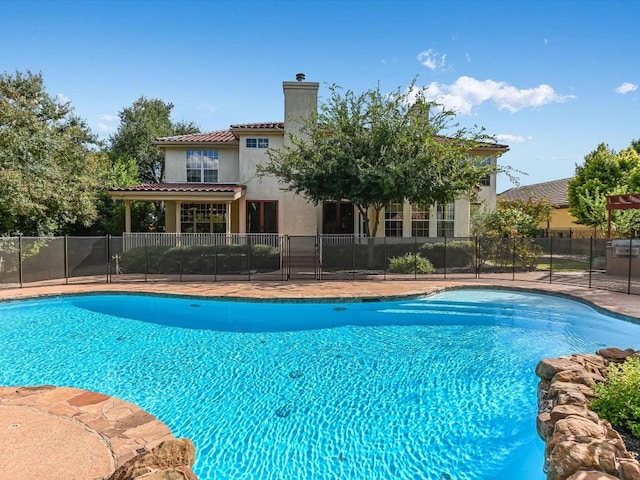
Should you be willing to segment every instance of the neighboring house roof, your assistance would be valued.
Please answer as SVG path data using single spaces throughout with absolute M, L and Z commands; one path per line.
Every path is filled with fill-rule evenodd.
M 498 195 L 502 199 L 509 201 L 514 201 L 518 200 L 525 201 L 531 200 L 536 202 L 546 198 L 552 205 L 561 208 L 569 206 L 567 190 L 568 184 L 571 178 L 562 179 L 530 185 L 512 188 Z

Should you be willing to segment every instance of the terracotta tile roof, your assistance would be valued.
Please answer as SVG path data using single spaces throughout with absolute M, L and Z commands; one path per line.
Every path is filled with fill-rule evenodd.
M 169 144 L 174 143 L 178 144 L 183 143 L 189 143 L 198 142 L 207 143 L 211 142 L 216 143 L 228 143 L 237 141 L 237 139 L 230 130 L 224 130 L 222 131 L 217 131 L 191 134 L 157 138 L 155 143 L 162 144 Z
M 231 129 L 278 129 L 283 130 L 285 126 L 284 122 L 263 122 L 261 123 L 255 123 L 235 124 L 231 125 Z
M 475 148 L 478 149 L 490 149 L 494 150 L 497 149 L 506 151 L 509 150 L 509 146 L 505 144 L 494 143 L 490 142 L 478 142 Z M 451 139 L 448 137 L 439 135 L 435 135 L 433 139 L 440 143 Z
M 536 184 L 512 188 L 507 190 L 499 195 L 500 198 L 509 201 L 519 200 L 526 201 L 530 199 L 534 201 L 538 201 L 545 198 L 553 205 L 557 207 L 568 207 L 568 197 L 567 190 L 568 184 L 571 178 L 567 178 Z
M 144 184 L 126 187 L 111 188 L 110 191 L 115 192 L 207 192 L 230 193 L 239 192 L 243 191 L 246 187 L 242 185 L 216 184 L 199 183 L 160 183 L 156 184 Z

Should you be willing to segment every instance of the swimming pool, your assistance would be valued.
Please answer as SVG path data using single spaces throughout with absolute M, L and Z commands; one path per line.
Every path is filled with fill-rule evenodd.
M 166 423 L 176 435 L 190 437 L 197 446 L 196 475 L 205 479 L 503 479 L 544 479 L 541 469 L 543 446 L 535 433 L 536 389 L 535 365 L 543 357 L 593 351 L 604 346 L 628 347 L 631 338 L 640 338 L 640 325 L 604 316 L 583 303 L 511 290 L 453 290 L 423 298 L 381 302 L 263 303 L 130 295 L 90 295 L 0 303 L 0 385 L 56 384 L 99 391 L 136 403 Z

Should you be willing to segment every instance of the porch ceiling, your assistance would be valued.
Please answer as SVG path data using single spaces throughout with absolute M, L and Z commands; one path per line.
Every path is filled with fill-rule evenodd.
M 220 201 L 234 201 L 244 196 L 247 187 L 243 185 L 215 184 L 193 183 L 160 183 L 158 184 L 145 184 L 127 187 L 114 188 L 109 190 L 109 195 L 116 200 L 168 201 L 166 200 L 190 202 L 211 200 Z

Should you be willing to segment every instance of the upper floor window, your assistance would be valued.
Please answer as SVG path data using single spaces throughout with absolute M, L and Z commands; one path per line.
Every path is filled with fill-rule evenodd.
M 455 208 L 454 202 L 445 205 L 441 204 L 437 204 L 437 237 L 446 237 L 450 238 L 454 237 Z
M 411 210 L 412 221 L 411 225 L 412 233 L 412 237 L 429 237 L 429 221 L 430 209 L 428 205 L 420 204 L 411 206 L 412 212 Z
M 187 182 L 206 183 L 214 183 L 218 182 L 219 157 L 217 150 L 187 150 L 186 155 Z
M 401 237 L 403 228 L 403 203 L 395 202 L 390 202 L 385 209 L 385 236 L 390 237 Z
M 491 174 L 488 174 L 480 178 L 479 183 L 482 186 L 490 186 L 491 184 Z M 488 157 L 479 162 L 479 166 L 491 166 L 492 162 L 492 158 Z
M 269 148 L 269 138 L 247 138 L 246 141 L 246 148 L 260 148 L 262 149 Z

